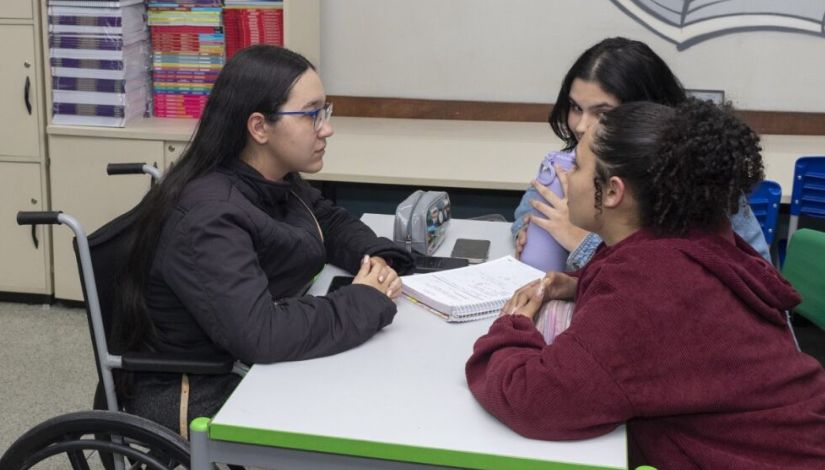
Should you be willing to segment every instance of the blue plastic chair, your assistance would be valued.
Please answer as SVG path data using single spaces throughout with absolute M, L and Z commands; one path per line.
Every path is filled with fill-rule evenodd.
M 760 225 L 768 246 L 772 244 L 775 237 L 781 198 L 781 188 L 778 183 L 770 180 L 764 180 L 753 190 L 748 199 L 749 205 Z
M 795 165 L 793 188 L 791 198 L 789 227 L 787 239 L 790 240 L 798 227 L 800 214 L 808 216 L 825 219 L 825 156 L 805 156 L 798 159 Z

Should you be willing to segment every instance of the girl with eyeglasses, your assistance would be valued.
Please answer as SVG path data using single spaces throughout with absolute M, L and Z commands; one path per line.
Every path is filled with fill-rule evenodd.
M 799 295 L 775 268 L 732 231 L 729 216 L 739 208 L 739 201 L 764 175 L 758 137 L 746 124 L 710 103 L 689 100 L 673 108 L 645 101 L 623 104 L 607 112 L 585 131 L 577 147 L 577 161 L 567 180 L 570 218 L 576 226 L 599 235 L 604 241 L 586 267 L 571 274 L 553 273 L 518 290 L 485 336 L 478 340 L 465 369 L 471 392 L 486 409 L 517 432 L 531 438 L 553 440 L 584 439 L 608 433 L 620 425 L 627 424 L 630 469 L 646 463 L 661 469 L 822 469 L 825 456 L 825 372 L 815 359 L 799 351 L 786 325 L 785 312 L 800 303 Z M 570 327 L 548 345 L 531 320 L 544 300 L 576 300 Z
M 299 172 L 316 173 L 322 169 L 327 139 L 334 134 L 330 119 L 332 111 L 318 73 L 304 57 L 286 49 L 258 44 L 241 51 L 228 61 L 216 81 L 193 138 L 182 157 L 140 203 L 139 230 L 120 283 L 117 335 L 129 350 L 229 356 L 246 364 L 298 360 L 330 355 L 355 347 L 392 322 L 402 285 L 398 275 L 413 266 L 409 255 L 324 197 L 301 178 Z M 176 429 L 188 425 L 188 419 L 178 421 L 178 407 L 192 418 L 214 414 L 240 380 L 236 375 L 219 376 L 135 373 L 121 385 L 126 410 Z M 353 284 L 322 297 L 304 294 L 327 262 L 354 273 Z M 188 402 L 181 403 L 182 389 L 188 387 Z
M 644 43 L 620 37 L 604 39 L 581 54 L 565 76 L 548 120 L 554 133 L 564 142 L 563 152 L 574 152 L 577 144 L 588 127 L 598 120 L 599 116 L 624 102 L 647 101 L 668 105 L 675 105 L 685 100 L 686 96 L 681 84 L 664 61 Z M 597 235 L 577 227 L 570 221 L 566 198 L 557 196 L 552 191 L 534 182 L 527 190 L 515 211 L 512 231 L 516 241 L 516 254 L 520 255 L 527 240 L 527 224 L 534 224 L 546 231 L 568 252 L 567 269 L 578 269 L 588 262 L 601 241 Z M 739 210 L 730 215 L 734 231 L 744 239 L 765 259 L 770 260 L 770 253 L 759 224 L 743 196 Z M 557 171 L 563 188 L 566 181 L 564 171 Z M 531 215 L 531 207 L 538 212 Z

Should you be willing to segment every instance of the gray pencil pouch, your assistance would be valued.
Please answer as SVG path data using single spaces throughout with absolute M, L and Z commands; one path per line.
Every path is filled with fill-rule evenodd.
M 445 234 L 451 215 L 450 199 L 447 193 L 443 191 L 429 191 L 417 190 L 398 205 L 395 215 L 394 228 L 394 241 L 402 246 L 408 251 L 426 255 L 432 255 L 445 238 Z

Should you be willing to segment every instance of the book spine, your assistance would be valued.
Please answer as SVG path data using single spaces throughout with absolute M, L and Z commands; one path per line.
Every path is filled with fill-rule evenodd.
M 76 49 L 84 49 L 101 50 L 118 51 L 123 49 L 123 43 L 121 39 L 109 38 L 75 37 L 60 36 L 50 35 L 49 40 L 49 46 L 53 48 Z
M 49 24 L 56 25 L 90 26 L 122 27 L 122 17 L 110 17 L 102 16 L 98 17 L 90 16 L 49 16 Z
M 53 79 L 53 89 L 58 90 L 93 91 L 99 92 L 120 93 L 125 93 L 124 80 L 113 80 L 84 78 L 62 77 L 55 76 Z
M 93 116 L 116 117 L 124 117 L 124 107 L 122 106 L 85 104 L 71 103 L 54 103 L 53 108 L 54 114 Z
M 55 67 L 78 68 L 106 70 L 123 70 L 124 66 L 123 61 L 113 60 L 84 59 L 58 58 L 52 57 L 50 61 L 51 66 Z

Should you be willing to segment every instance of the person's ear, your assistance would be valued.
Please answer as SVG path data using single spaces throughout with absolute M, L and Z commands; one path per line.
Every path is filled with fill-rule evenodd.
M 604 207 L 611 208 L 617 208 L 629 195 L 627 192 L 628 189 L 623 179 L 617 176 L 611 176 L 604 187 L 602 203 Z
M 263 114 L 259 112 L 255 112 L 250 114 L 246 122 L 248 134 L 257 144 L 266 144 L 269 138 L 268 129 L 270 125 Z

